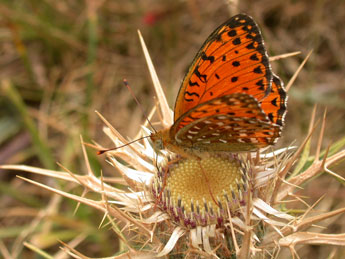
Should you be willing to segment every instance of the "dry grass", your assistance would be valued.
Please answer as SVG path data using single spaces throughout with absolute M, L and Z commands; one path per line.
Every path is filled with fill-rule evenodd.
M 80 144 L 79 133 L 88 141 L 92 139 L 105 145 L 111 145 L 102 131 L 102 123 L 93 111 L 98 110 L 124 135 L 133 137 L 143 119 L 143 115 L 122 83 L 124 77 L 128 80 L 146 111 L 152 109 L 154 93 L 138 39 L 136 30 L 140 29 L 145 39 L 163 87 L 172 106 L 185 71 L 202 43 L 213 29 L 237 12 L 244 12 L 253 16 L 262 29 L 269 54 L 274 55 L 296 51 L 303 52 L 299 56 L 273 62 L 274 71 L 286 82 L 293 74 L 307 53 L 313 48 L 313 54 L 289 92 L 288 114 L 286 120 L 286 126 L 278 146 L 286 146 L 295 140 L 298 144 L 306 137 L 313 105 L 318 104 L 319 118 L 327 106 L 327 118 L 324 147 L 344 137 L 345 127 L 345 54 L 344 41 L 345 2 L 341 0 L 305 1 L 239 1 L 238 5 L 228 7 L 228 1 L 191 0 L 187 1 L 57 1 L 48 0 L 44 1 L 1 1 L 0 6 L 0 105 L 1 109 L 0 126 L 0 164 L 28 164 L 56 170 L 56 160 L 74 172 L 85 172 Z M 2 170 L 0 176 L 1 203 L 0 208 L 0 250 L 3 254 L 18 247 L 19 258 L 31 258 L 32 251 L 22 247 L 20 242 L 26 240 L 53 254 L 59 251 L 58 239 L 67 242 L 79 236 L 82 241 L 77 249 L 89 256 L 108 256 L 119 251 L 118 239 L 113 232 L 106 229 L 97 230 L 97 225 L 102 219 L 102 214 L 82 205 L 74 216 L 76 203 L 53 196 L 49 192 L 26 183 L 14 176 L 22 173 Z M 343 184 L 328 175 L 322 174 L 298 194 L 305 196 L 309 204 L 326 195 L 318 210 L 324 211 L 345 206 Z M 316 247 L 309 245 L 298 251 L 301 258 L 324 258 L 333 253 L 339 257 L 344 250 L 336 250 L 331 246 Z M 102 169 L 105 176 L 114 176 L 114 170 L 90 150 L 91 166 L 96 173 Z M 345 233 L 344 215 L 325 223 L 328 233 Z M 37 181 L 80 194 L 82 190 L 58 181 L 54 182 L 34 176 Z M 345 173 L 344 161 L 331 169 L 344 177 Z

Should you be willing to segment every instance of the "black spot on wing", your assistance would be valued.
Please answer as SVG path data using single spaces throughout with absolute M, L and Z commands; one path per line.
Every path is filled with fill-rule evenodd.
M 207 61 L 207 60 L 210 61 L 211 64 L 214 62 L 215 58 L 214 56 L 207 56 L 205 52 L 202 52 L 201 57 L 202 60 Z
M 262 74 L 263 72 L 260 65 L 258 66 L 255 68 L 254 68 L 253 72 L 258 74 Z
M 201 86 L 197 83 L 199 82 L 192 82 L 190 79 L 189 82 L 189 86 L 193 87 L 194 86 L 199 86 L 197 87 Z
M 240 38 L 237 38 L 232 41 L 232 42 L 234 45 L 238 45 L 242 43 L 241 42 Z
M 195 75 L 199 78 L 201 82 L 206 83 L 207 79 L 207 75 L 203 74 L 200 73 L 198 69 L 199 69 L 199 66 L 196 66 L 194 72 Z
M 263 80 L 262 79 L 258 81 L 257 80 L 256 85 L 260 87 L 258 89 L 262 91 L 265 90 Z
M 271 104 L 277 107 L 277 98 L 273 98 L 275 99 L 271 100 Z
M 233 37 L 237 35 L 237 34 L 236 30 L 231 30 L 228 32 L 228 36 Z
M 248 49 L 255 49 L 254 43 L 252 42 L 245 47 Z
M 233 61 L 232 64 L 235 68 L 236 67 L 240 66 L 240 62 L 238 61 Z
M 187 91 L 186 90 L 185 95 L 192 96 L 197 96 L 199 99 L 200 95 L 199 94 L 195 92 L 191 92 L 191 93 Z
M 254 61 L 258 61 L 260 59 L 258 58 L 256 53 L 255 53 L 251 55 L 250 58 L 250 59 Z

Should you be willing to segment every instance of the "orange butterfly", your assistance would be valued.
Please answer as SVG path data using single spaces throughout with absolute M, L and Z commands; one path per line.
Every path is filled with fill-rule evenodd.
M 287 96 L 281 81 L 271 70 L 268 57 L 259 28 L 255 22 L 250 16 L 243 14 L 238 14 L 217 28 L 207 39 L 195 57 L 184 79 L 176 100 L 174 111 L 174 124 L 169 128 L 151 134 L 150 138 L 158 149 L 166 148 L 183 156 L 198 157 L 201 152 L 230 152 L 251 151 L 274 144 L 280 136 L 286 111 L 286 104 Z

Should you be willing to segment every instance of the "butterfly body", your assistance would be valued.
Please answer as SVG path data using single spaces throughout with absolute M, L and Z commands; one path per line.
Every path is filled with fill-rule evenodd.
M 176 100 L 174 111 L 174 123 L 170 128 L 151 134 L 151 140 L 158 149 L 166 148 L 171 151 L 186 157 L 200 157 L 206 153 L 254 151 L 260 148 L 274 144 L 280 136 L 286 111 L 286 94 L 280 79 L 272 72 L 259 28 L 251 17 L 244 14 L 240 14 L 231 18 L 212 33 L 203 45 L 193 61 L 184 79 Z

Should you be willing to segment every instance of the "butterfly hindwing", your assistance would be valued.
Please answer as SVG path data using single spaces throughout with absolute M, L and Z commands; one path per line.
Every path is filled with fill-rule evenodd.
M 260 103 L 263 110 L 267 115 L 271 121 L 271 122 L 279 125 L 282 126 L 284 122 L 285 114 L 286 116 L 287 104 L 287 95 L 282 82 L 279 77 L 274 74 L 273 73 L 273 77 L 271 90 L 268 96 L 263 99 Z
M 280 126 L 272 123 L 262 110 L 258 101 L 251 96 L 243 93 L 236 93 L 213 99 L 195 107 L 181 117 L 174 125 L 171 129 L 172 138 L 175 134 L 175 139 L 178 144 L 187 148 L 194 149 L 201 151 L 211 151 L 215 152 L 220 151 L 234 152 L 241 151 L 251 151 L 274 143 L 280 135 Z M 180 126 L 179 130 L 175 129 Z

